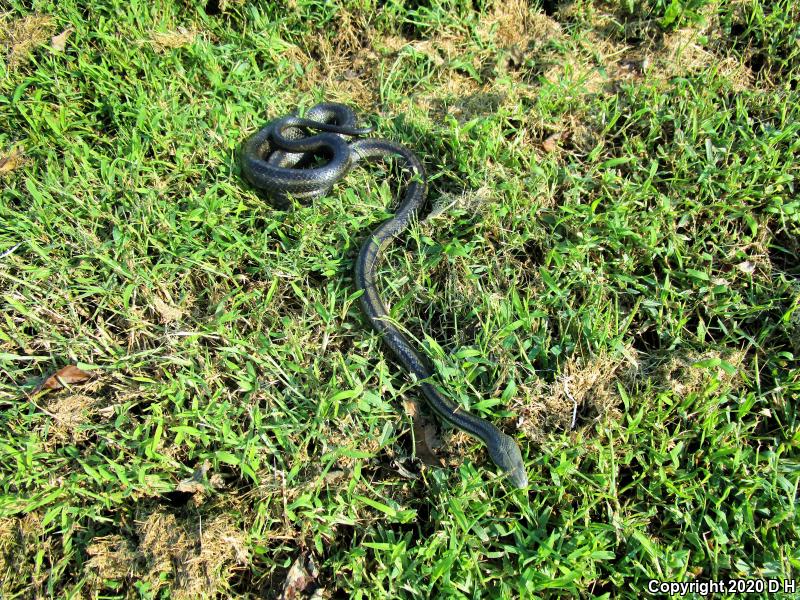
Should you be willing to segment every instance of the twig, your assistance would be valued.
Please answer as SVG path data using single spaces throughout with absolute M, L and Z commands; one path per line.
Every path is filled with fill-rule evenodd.
M 563 378 L 563 384 L 565 393 L 570 400 L 572 400 L 573 404 L 572 421 L 571 420 L 570 430 L 574 429 L 576 424 L 578 403 L 577 402 L 571 393 L 568 387 L 568 377 Z

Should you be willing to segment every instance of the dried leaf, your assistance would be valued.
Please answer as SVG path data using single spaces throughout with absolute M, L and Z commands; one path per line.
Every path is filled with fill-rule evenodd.
M 417 418 L 420 414 L 418 403 L 415 401 L 407 400 L 403 400 L 403 405 L 406 412 L 409 416 L 413 419 Z
M 169 323 L 175 321 L 179 321 L 183 316 L 183 311 L 165 302 L 157 296 L 154 296 L 153 301 L 154 307 L 159 314 L 163 323 Z
M 212 488 L 216 489 L 220 489 L 225 487 L 225 481 L 223 477 L 218 473 L 214 473 L 209 480 L 209 484 Z
M 61 33 L 51 38 L 51 46 L 54 51 L 59 52 L 64 52 L 69 35 L 74 31 L 70 26 Z
M 105 407 L 104 407 L 97 410 L 98 415 L 106 419 L 111 417 L 114 413 L 115 409 L 115 405 L 110 405 Z
M 558 132 L 551 135 L 543 141 L 542 145 L 543 149 L 547 152 L 554 152 L 558 146 L 558 141 L 562 138 L 562 133 Z
M 738 264 L 737 263 L 737 268 L 742 272 L 748 274 L 752 274 L 755 270 L 755 264 L 749 261 L 744 261 Z
M 300 598 L 302 593 L 314 582 L 318 575 L 318 571 L 312 557 L 301 554 L 293 563 L 287 575 L 282 592 L 278 597 L 281 600 L 294 600 Z
M 84 383 L 92 377 L 91 373 L 86 372 L 73 365 L 69 365 L 61 369 L 54 374 L 47 378 L 41 386 L 42 389 L 46 389 L 57 390 L 72 384 Z
M 197 467 L 191 476 L 179 482 L 175 491 L 193 493 L 203 492 L 207 489 L 205 484 L 207 473 L 211 466 L 210 461 L 205 461 L 198 467 Z
M 442 466 L 442 460 L 435 455 L 434 448 L 440 447 L 441 443 L 436 433 L 436 425 L 420 412 L 418 404 L 414 401 L 404 400 L 403 404 L 406 411 L 412 419 L 412 423 L 414 432 L 415 450 L 415 455 L 424 463 L 431 466 Z
M 14 149 L 9 153 L 4 155 L 0 155 L 0 176 L 18 169 L 24 162 L 23 155 L 18 149 Z
M 341 470 L 332 470 L 325 474 L 323 478 L 323 482 L 327 485 L 331 485 L 337 483 L 342 480 L 346 477 L 347 473 Z

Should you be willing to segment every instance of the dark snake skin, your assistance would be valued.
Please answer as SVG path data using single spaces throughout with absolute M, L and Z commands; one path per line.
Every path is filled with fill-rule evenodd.
M 265 191 L 278 203 L 285 204 L 290 196 L 297 199 L 311 199 L 323 196 L 357 163 L 390 159 L 396 160 L 408 176 L 406 192 L 393 217 L 382 224 L 371 234 L 362 247 L 355 266 L 356 287 L 364 292 L 361 297 L 362 309 L 368 320 L 397 358 L 418 381 L 430 407 L 444 420 L 485 442 L 492 459 L 516 487 L 525 488 L 529 483 L 519 447 L 515 441 L 492 424 L 467 412 L 463 408 L 444 397 L 431 382 L 434 373 L 428 362 L 414 347 L 405 335 L 394 325 L 376 287 L 376 269 L 382 249 L 408 228 L 421 209 L 426 197 L 427 183 L 424 167 L 412 152 L 400 145 L 384 139 L 365 138 L 348 141 L 347 137 L 366 135 L 373 129 L 356 126 L 356 116 L 350 108 L 341 104 L 321 103 L 309 108 L 304 118 L 291 115 L 275 120 L 249 138 L 244 145 L 241 162 L 244 175 L 255 187 Z M 326 163 L 314 167 L 312 159 L 322 156 Z M 314 135 L 307 134 L 311 130 L 321 132 Z

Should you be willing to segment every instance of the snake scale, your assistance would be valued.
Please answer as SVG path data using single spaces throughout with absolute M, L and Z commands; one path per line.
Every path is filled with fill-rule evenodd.
M 385 139 L 359 137 L 371 133 L 372 127 L 358 127 L 354 112 L 344 104 L 320 103 L 308 109 L 303 118 L 293 114 L 274 120 L 250 137 L 243 145 L 241 160 L 243 173 L 253 186 L 266 192 L 276 203 L 285 204 L 289 198 L 308 200 L 323 196 L 358 163 L 391 159 L 396 160 L 407 177 L 406 191 L 393 216 L 375 229 L 362 246 L 355 267 L 355 281 L 358 289 L 363 291 L 360 304 L 367 319 L 399 361 L 417 380 L 431 409 L 446 421 L 486 443 L 491 458 L 517 488 L 527 488 L 528 479 L 519 447 L 515 440 L 487 421 L 471 414 L 442 395 L 431 381 L 434 373 L 428 362 L 397 327 L 392 323 L 385 305 L 378 293 L 376 283 L 376 269 L 382 249 L 407 229 L 422 208 L 427 190 L 426 174 L 420 161 L 411 151 L 400 145 Z

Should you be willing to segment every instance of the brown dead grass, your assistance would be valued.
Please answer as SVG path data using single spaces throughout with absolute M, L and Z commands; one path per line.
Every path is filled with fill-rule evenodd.
M 96 586 L 103 580 L 123 580 L 134 574 L 136 563 L 139 558 L 135 546 L 122 536 L 118 535 L 93 538 L 91 545 L 87 549 L 87 553 L 90 557 L 86 564 L 86 570 L 91 573 Z
M 720 368 L 712 369 L 693 365 L 698 362 L 713 359 L 720 359 L 730 364 L 738 371 L 742 369 L 746 352 L 739 350 L 725 352 L 709 351 L 701 354 L 697 353 L 691 353 L 684 356 L 672 356 L 669 361 L 655 368 L 652 380 L 659 388 L 668 389 L 680 396 L 701 392 L 715 379 L 724 385 L 735 388 L 742 384 L 742 379 L 736 374 L 730 374 Z
M 148 41 L 151 46 L 158 52 L 162 53 L 171 49 L 175 49 L 187 46 L 193 43 L 197 38 L 199 34 L 198 30 L 181 27 L 176 30 L 167 32 L 156 32 L 151 35 Z
M 562 152 L 586 156 L 599 142 L 599 132 L 594 130 L 593 119 L 582 111 L 591 96 L 615 94 L 621 81 L 647 77 L 666 82 L 674 77 L 714 68 L 730 79 L 736 87 L 748 87 L 753 75 L 738 61 L 713 50 L 702 40 L 719 38 L 722 31 L 711 6 L 703 24 L 665 34 L 653 19 L 624 21 L 622 26 L 613 6 L 594 6 L 588 11 L 574 3 L 563 5 L 553 18 L 542 13 L 522 0 L 496 1 L 475 32 L 483 44 L 478 44 L 464 31 L 444 27 L 424 39 L 411 39 L 398 34 L 381 36 L 372 28 L 370 15 L 361 9 L 339 9 L 330 27 L 336 30 L 336 36 L 310 35 L 298 45 L 287 44 L 286 54 L 302 65 L 308 75 L 303 81 L 303 91 L 323 91 L 327 99 L 357 105 L 366 113 L 380 111 L 380 82 L 408 52 L 425 55 L 434 66 L 434 90 L 408 96 L 408 103 L 435 121 L 452 115 L 459 123 L 500 111 L 519 116 L 522 126 L 513 142 L 529 146 L 538 159 L 548 154 L 560 159 Z M 553 122 L 541 123 L 534 110 L 529 113 L 521 108 L 535 91 L 518 83 L 534 83 L 540 76 L 564 86 L 577 108 L 565 112 Z M 469 53 L 474 67 L 481 75 L 482 83 L 451 64 Z M 559 21 L 570 20 L 586 25 L 582 37 L 568 37 Z M 560 140 L 554 149 L 542 145 L 555 134 Z M 574 46 L 574 50 L 565 53 L 564 46 Z
M 529 2 L 522 0 L 513 0 L 505 1 L 499 0 L 494 2 L 490 14 L 483 20 L 478 28 L 478 33 L 483 39 L 488 40 L 492 38 L 502 47 L 508 50 L 515 48 L 520 50 L 530 48 L 531 44 L 538 45 L 543 45 L 553 38 L 562 36 L 562 27 L 557 21 L 542 13 L 534 11 Z
M 592 423 L 605 418 L 617 419 L 621 416 L 620 410 L 621 398 L 617 389 L 617 383 L 624 373 L 639 368 L 635 350 L 631 347 L 623 354 L 616 355 L 602 354 L 589 358 L 573 357 L 567 360 L 559 377 L 551 383 L 545 384 L 540 381 L 530 386 L 521 386 L 518 396 L 522 405 L 518 410 L 519 417 L 518 426 L 532 441 L 541 441 L 552 431 L 568 431 L 573 428 L 573 415 L 583 423 L 588 418 Z
M 508 3 L 497 2 L 488 17 L 481 22 L 476 34 L 486 43 L 493 42 L 500 48 L 499 52 L 477 46 L 460 32 L 441 31 L 428 40 L 413 42 L 412 47 L 426 54 L 441 70 L 440 80 L 435 92 L 419 96 L 414 100 L 436 120 L 450 114 L 462 123 L 477 117 L 495 113 L 502 109 L 512 113 L 517 112 L 525 93 L 514 83 L 522 77 L 521 64 L 552 40 L 563 36 L 560 24 L 545 15 L 532 12 L 527 3 L 514 0 Z M 482 76 L 483 84 L 451 67 L 451 62 L 467 50 L 474 54 L 472 66 Z M 496 76 L 510 72 L 513 80 L 507 81 Z
M 412 54 L 422 54 L 434 65 L 437 88 L 435 94 L 410 95 L 408 100 L 439 117 L 446 112 L 437 101 L 443 98 L 466 98 L 473 95 L 472 106 L 459 105 L 456 110 L 460 117 L 469 118 L 469 114 L 492 110 L 491 106 L 479 107 L 481 87 L 476 80 L 451 66 L 451 62 L 464 54 L 463 50 L 473 43 L 463 33 L 445 28 L 426 39 L 409 39 L 399 35 L 380 36 L 370 27 L 368 15 L 362 12 L 343 9 L 338 11 L 333 24 L 338 35 L 331 39 L 317 35 L 309 37 L 296 51 L 296 60 L 305 67 L 308 74 L 303 86 L 309 90 L 322 89 L 330 100 L 354 104 L 365 111 L 374 112 L 380 109 L 380 81 L 394 68 L 400 68 L 396 63 L 411 59 Z M 480 71 L 493 60 L 493 54 L 485 52 L 475 57 L 472 67 Z
M 741 90 L 749 88 L 755 79 L 752 71 L 740 61 L 731 56 L 722 56 L 703 47 L 700 41 L 702 36 L 722 36 L 721 32 L 714 30 L 711 25 L 702 28 L 686 27 L 665 35 L 660 46 L 651 52 L 634 52 L 650 65 L 649 70 L 652 75 L 664 81 L 677 76 L 685 76 L 715 68 L 719 74 L 731 81 L 734 89 Z
M 492 193 L 492 189 L 488 186 L 483 186 L 476 190 L 464 190 L 461 194 L 456 194 L 447 192 L 440 195 L 433 204 L 429 213 L 424 218 L 423 223 L 429 223 L 439 218 L 449 220 L 448 213 L 452 210 L 461 210 L 473 213 L 479 213 L 488 210 L 487 205 L 494 201 L 498 201 Z
M 618 383 L 627 389 L 633 389 L 641 384 L 651 384 L 655 389 L 668 390 L 680 396 L 701 392 L 714 381 L 735 390 L 743 381 L 737 372 L 743 368 L 745 353 L 740 350 L 688 354 L 681 357 L 672 356 L 667 362 L 653 362 L 629 345 L 621 355 L 599 355 L 590 359 L 570 358 L 563 367 L 561 375 L 549 385 L 537 379 L 532 385 L 520 386 L 516 411 L 519 415 L 518 426 L 534 442 L 543 440 L 547 433 L 569 431 L 572 427 L 573 411 L 577 409 L 578 423 L 585 423 L 588 417 L 592 423 L 605 418 L 617 419 L 621 416 L 620 407 L 622 401 L 617 388 Z M 721 368 L 707 368 L 693 365 L 698 362 L 717 358 L 725 361 L 736 369 L 737 373 L 730 374 Z
M 531 83 L 541 77 L 572 90 L 577 101 L 598 94 L 615 94 L 621 82 L 645 77 L 666 83 L 673 78 L 712 69 L 731 81 L 735 89 L 745 89 L 753 82 L 753 75 L 744 64 L 705 40 L 724 39 L 724 34 L 713 6 L 707 7 L 703 23 L 665 34 L 653 19 L 626 21 L 621 31 L 618 15 L 594 6 L 588 13 L 576 3 L 564 4 L 554 18 L 533 11 L 525 2 L 514 0 L 508 2 L 497 2 L 479 29 L 479 34 L 485 41 L 497 44 L 502 50 L 496 60 L 495 73 L 507 73 L 513 80 Z M 570 149 L 585 155 L 597 142 L 597 136 L 587 124 L 592 121 L 579 109 L 563 115 L 563 122 L 546 124 L 551 133 L 561 132 Z M 501 88 L 509 88 L 501 79 L 481 88 L 480 94 L 509 95 L 498 106 L 509 107 L 519 103 L 519 99 Z M 584 21 L 587 27 L 580 38 L 568 40 L 558 20 Z M 530 132 L 526 141 L 539 154 L 538 144 L 549 135 L 541 129 L 544 124 L 525 123 Z M 464 110 L 466 118 L 497 109 L 496 105 Z M 558 46 L 573 45 L 575 50 L 566 53 Z M 483 56 L 484 62 L 491 62 L 490 57 Z M 482 71 L 487 73 L 487 64 L 483 64 Z M 630 39 L 642 40 L 631 44 Z
M 35 570 L 35 558 L 38 551 L 44 551 L 46 557 L 50 557 L 53 545 L 52 539 L 48 537 L 42 540 L 40 521 L 42 516 L 36 512 L 32 512 L 20 517 L 0 519 L 0 598 L 25 590 L 30 593 L 30 597 L 36 596 L 47 576 L 46 570 Z
M 44 407 L 51 420 L 47 437 L 48 442 L 57 444 L 70 443 L 74 444 L 85 440 L 88 437 L 83 425 L 90 423 L 98 408 L 98 403 L 97 399 L 85 394 L 70 394 L 60 393 L 52 396 Z
M 49 15 L 30 15 L 13 20 L 7 13 L 0 15 L 0 46 L 5 47 L 8 65 L 11 70 L 15 70 L 29 60 L 34 49 L 50 41 L 55 29 L 55 20 Z
M 119 535 L 95 539 L 86 550 L 90 557 L 85 568 L 90 577 L 90 591 L 99 592 L 104 588 L 104 580 L 132 582 L 139 581 L 149 583 L 154 594 L 165 587 L 169 589 L 171 597 L 177 600 L 216 597 L 227 592 L 232 569 L 246 566 L 249 562 L 246 534 L 238 528 L 227 514 L 218 514 L 207 520 L 200 517 L 177 517 L 171 513 L 155 511 L 136 523 L 137 544 Z
M 362 110 L 372 112 L 378 105 L 379 94 L 378 89 L 379 83 L 378 72 L 380 60 L 375 48 L 376 41 L 367 14 L 344 7 L 338 10 L 331 26 L 336 30 L 336 36 L 331 40 L 323 35 L 310 35 L 298 46 L 293 46 L 294 59 L 306 68 L 307 77 L 303 81 L 303 89 L 307 91 L 324 89 L 326 99 L 357 106 Z
M 650 19 L 625 21 L 623 34 L 619 35 L 615 15 L 608 13 L 596 13 L 592 23 L 594 33 L 590 36 L 592 45 L 598 48 L 611 80 L 616 81 L 646 76 L 665 82 L 675 77 L 692 75 L 712 68 L 731 81 L 735 89 L 745 89 L 753 83 L 753 74 L 742 62 L 727 54 L 727 49 L 713 40 L 726 40 L 715 6 L 709 5 L 702 10 L 704 17 L 703 21 L 671 32 L 663 33 L 656 20 Z M 627 43 L 630 38 L 643 40 L 638 43 Z

